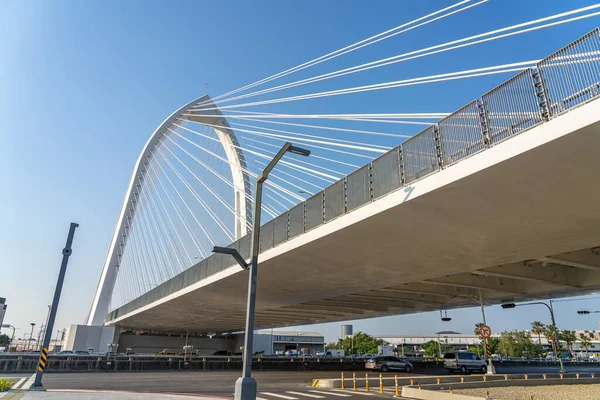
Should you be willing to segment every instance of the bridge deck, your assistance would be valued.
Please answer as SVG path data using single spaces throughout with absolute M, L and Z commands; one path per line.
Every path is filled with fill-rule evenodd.
M 262 253 L 260 259 L 256 324 L 257 328 L 410 313 L 473 305 L 473 301 L 461 296 L 476 295 L 481 288 L 484 298 L 493 303 L 589 293 L 600 290 L 600 246 L 600 207 L 600 183 L 598 179 L 597 150 L 600 146 L 600 101 L 592 101 L 436 173 L 415 182 Z M 138 329 L 211 332 L 232 331 L 244 328 L 247 273 L 235 265 L 139 308 L 109 314 L 107 323 Z

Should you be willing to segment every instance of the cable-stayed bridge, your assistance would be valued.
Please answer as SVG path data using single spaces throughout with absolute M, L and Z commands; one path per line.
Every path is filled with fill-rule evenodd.
M 266 182 L 262 212 L 256 327 L 280 326 L 447 309 L 472 305 L 467 297 L 481 294 L 489 303 L 589 293 L 600 290 L 600 213 L 595 150 L 600 143 L 600 102 L 600 32 L 596 29 L 543 59 L 320 92 L 255 101 L 249 99 L 387 65 L 596 16 L 600 5 L 588 7 L 262 90 L 254 88 L 486 2 L 464 1 L 223 95 L 196 99 L 175 111 L 153 132 L 138 159 L 127 191 L 88 320 L 89 325 L 109 324 L 148 330 L 219 332 L 241 330 L 244 322 L 248 274 L 229 256 L 210 253 L 213 246 L 230 246 L 249 259 L 255 179 L 286 140 L 313 151 L 308 159 L 286 155 Z M 263 112 L 246 110 L 257 107 L 506 73 L 513 77 L 454 112 L 376 114 Z

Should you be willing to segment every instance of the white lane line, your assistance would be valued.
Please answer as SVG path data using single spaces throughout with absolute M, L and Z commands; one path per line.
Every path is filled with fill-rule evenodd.
M 266 395 L 281 398 L 287 400 L 298 400 L 298 398 L 284 395 L 270 392 L 261 392 L 262 395 Z
M 33 373 L 29 379 L 24 383 L 20 389 L 27 390 L 31 389 L 30 388 L 33 384 L 35 379 L 36 373 Z
M 269 399 L 262 398 L 257 396 L 256 399 L 257 400 L 267 400 Z
M 354 394 L 361 395 L 370 396 L 374 395 L 372 393 L 368 393 L 359 391 L 352 391 L 351 392 L 354 396 Z M 339 392 L 343 391 L 341 390 L 343 389 L 332 389 L 332 391 Z M 348 390 L 343 390 L 346 391 Z
M 29 378 L 26 377 L 24 377 L 20 379 L 12 388 L 13 389 L 18 389 L 23 382 Z
M 351 397 L 351 395 L 349 394 L 335 393 L 337 392 L 327 391 L 309 390 L 309 392 L 317 393 L 321 394 L 330 395 L 341 397 Z
M 307 393 L 291 391 L 286 391 L 286 393 L 302 396 L 313 398 L 325 398 L 324 396 L 311 394 Z

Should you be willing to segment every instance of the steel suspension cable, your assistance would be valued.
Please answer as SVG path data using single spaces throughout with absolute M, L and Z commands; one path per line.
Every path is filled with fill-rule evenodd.
M 480 40 L 473 40 L 480 38 L 520 28 L 526 26 L 534 25 L 542 22 L 560 18 L 570 15 L 588 11 L 600 7 L 600 5 L 593 5 L 524 23 L 518 24 L 453 41 L 434 46 L 363 64 L 294 82 L 283 85 L 277 90 L 281 90 L 329 79 L 354 73 L 368 70 L 409 60 L 456 49 L 508 37 L 550 27 L 589 18 L 600 14 L 600 13 L 593 13 L 552 23 L 495 36 Z M 448 46 L 450 46 L 442 50 L 427 52 L 430 50 L 439 49 Z M 469 43 L 453 46 L 455 44 L 468 42 Z M 220 109 L 225 109 L 229 107 L 220 107 Z M 414 54 L 417 56 L 407 57 Z
M 286 70 L 248 85 L 215 97 L 214 101 L 263 84 L 304 69 L 359 49 L 396 35 L 399 33 L 392 34 L 395 32 L 411 25 L 415 23 L 434 16 L 460 6 L 472 0 L 464 0 L 450 6 L 403 24 L 396 27 L 347 46 Z M 480 1 L 478 4 L 484 3 Z

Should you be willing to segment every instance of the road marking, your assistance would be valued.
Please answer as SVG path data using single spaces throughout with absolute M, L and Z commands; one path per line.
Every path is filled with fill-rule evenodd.
M 257 396 L 256 399 L 257 400 L 267 400 L 269 399 L 262 398 Z
M 26 382 L 22 385 L 21 389 L 28 390 L 30 389 L 34 382 L 35 381 L 36 373 L 33 373 Z
M 23 382 L 29 378 L 26 377 L 24 377 L 20 379 L 16 384 L 12 386 L 12 389 L 18 389 Z
M 370 393 L 363 392 L 357 391 L 352 391 L 353 396 L 355 394 L 360 395 L 371 396 L 374 394 Z M 339 392 L 343 391 L 342 389 L 332 389 L 332 391 Z M 343 390 L 345 391 L 347 390 Z
M 280 398 L 287 400 L 298 400 L 298 398 L 284 395 L 270 392 L 261 392 L 261 394 L 265 395 L 272 396 Z
M 312 392 L 321 394 L 332 395 L 340 397 L 351 397 L 351 395 L 350 394 L 346 394 L 338 393 L 330 391 L 325 391 L 309 390 L 309 392 Z
M 307 393 L 298 392 L 292 391 L 286 391 L 286 393 L 302 396 L 314 398 L 325 398 L 324 396 L 311 394 Z

